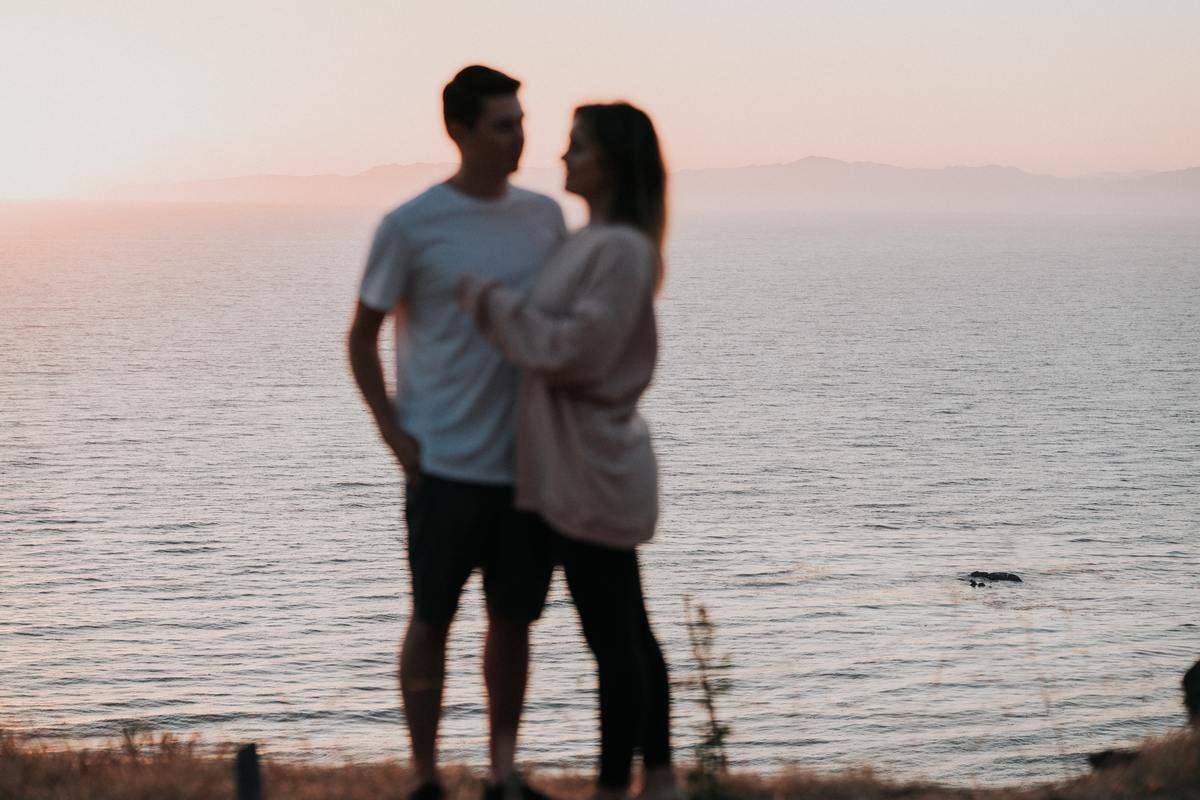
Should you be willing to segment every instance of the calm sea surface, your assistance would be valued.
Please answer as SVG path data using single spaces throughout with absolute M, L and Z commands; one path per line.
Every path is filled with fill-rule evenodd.
M 664 518 L 643 562 L 653 616 L 675 678 L 676 743 L 685 762 L 702 729 L 683 607 L 687 596 L 710 609 L 733 688 L 719 700 L 735 766 L 771 771 L 789 765 L 826 770 L 870 763 L 889 776 L 978 784 L 1064 777 L 1084 770 L 1083 753 L 1169 730 L 1182 722 L 1178 679 L 1200 652 L 1200 230 L 1194 219 L 784 219 L 680 222 L 673 233 L 668 289 L 660 304 L 663 359 L 646 408 L 662 463 Z M 74 210 L 0 208 L 0 725 L 79 739 L 113 736 L 131 722 L 214 741 L 257 740 L 275 757 L 407 757 L 394 686 L 394 654 L 408 611 L 399 479 L 351 385 L 342 342 L 374 216 L 360 211 L 209 208 Z M 596 744 L 593 669 L 559 581 L 536 635 L 536 663 L 522 741 L 526 763 L 589 770 Z M 443 747 L 447 758 L 481 764 L 485 756 L 480 660 L 481 595 L 472 582 L 451 645 Z M 961 578 L 973 569 L 1016 571 L 1025 583 L 973 589 Z

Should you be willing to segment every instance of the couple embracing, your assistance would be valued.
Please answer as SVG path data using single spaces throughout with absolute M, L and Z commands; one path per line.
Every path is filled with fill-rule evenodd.
M 587 201 L 589 224 L 570 234 L 553 199 L 509 185 L 525 144 L 518 81 L 487 67 L 471 66 L 459 72 L 443 91 L 444 125 L 462 155 L 459 170 L 382 218 L 368 257 L 348 344 L 354 376 L 384 440 L 400 463 L 406 480 L 405 513 L 413 608 L 399 657 L 400 687 L 418 782 L 412 800 L 440 800 L 445 793 L 438 774 L 436 744 L 447 637 L 462 588 L 474 569 L 481 569 L 488 614 L 483 666 L 488 699 L 491 773 L 484 800 L 537 800 L 543 796 L 523 782 L 513 764 L 528 672 L 530 627 L 542 612 L 553 568 L 560 564 L 598 672 L 600 731 L 599 799 L 626 797 L 635 749 L 643 754 L 643 800 L 678 798 L 670 759 L 668 670 L 646 614 L 635 547 L 653 536 L 658 510 L 656 461 L 637 403 L 651 381 L 658 347 L 653 299 L 662 279 L 666 176 L 655 131 L 647 115 L 626 103 L 578 107 L 566 153 L 566 189 Z M 380 333 L 389 314 L 396 320 L 396 396 L 388 397 L 379 353 Z

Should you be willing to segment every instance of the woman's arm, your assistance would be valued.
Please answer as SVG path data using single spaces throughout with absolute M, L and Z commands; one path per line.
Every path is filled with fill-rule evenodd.
M 654 255 L 649 245 L 634 233 L 608 236 L 597 248 L 569 310 L 554 316 L 533 307 L 507 288 L 469 276 L 460 284 L 460 302 L 474 317 L 482 332 L 516 365 L 542 374 L 549 381 L 561 383 L 581 382 L 604 374 L 624 349 L 654 288 Z

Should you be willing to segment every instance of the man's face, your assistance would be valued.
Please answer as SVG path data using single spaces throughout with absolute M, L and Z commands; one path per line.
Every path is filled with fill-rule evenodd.
M 477 167 L 489 168 L 507 175 L 517 170 L 524 146 L 523 111 L 516 95 L 485 97 L 481 114 L 472 128 L 454 123 L 449 131 L 462 153 L 463 161 Z

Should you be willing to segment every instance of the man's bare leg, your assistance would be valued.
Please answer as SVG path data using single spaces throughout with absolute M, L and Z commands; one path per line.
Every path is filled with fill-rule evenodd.
M 489 621 L 484 654 L 484 675 L 488 698 L 491 768 L 492 783 L 505 784 L 513 774 L 519 725 L 527 682 L 529 662 L 529 625 L 523 622 L 510 620 L 489 614 Z
M 419 622 L 414 616 L 410 621 L 401 649 L 399 660 L 399 677 L 404 711 L 409 730 L 414 764 L 420 785 L 440 781 L 437 766 L 437 734 L 440 718 L 444 676 L 445 653 L 449 624 Z

